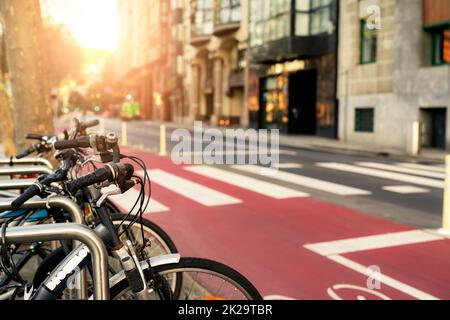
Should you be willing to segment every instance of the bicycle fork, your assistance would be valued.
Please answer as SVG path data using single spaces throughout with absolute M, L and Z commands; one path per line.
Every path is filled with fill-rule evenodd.
M 131 241 L 127 240 L 124 246 L 114 251 L 113 250 L 113 255 L 118 258 L 124 271 L 126 277 L 131 289 L 138 299 L 139 300 L 149 300 L 149 295 L 147 283 L 145 276 L 138 259 L 134 248 L 131 243 Z

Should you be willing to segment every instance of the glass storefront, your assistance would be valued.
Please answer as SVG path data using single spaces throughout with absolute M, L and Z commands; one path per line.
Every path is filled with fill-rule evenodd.
M 262 123 L 264 128 L 271 129 L 279 129 L 283 133 L 287 133 L 289 116 L 288 107 L 288 77 L 285 75 L 279 75 L 277 76 L 272 76 L 264 79 L 261 95 L 262 117 Z

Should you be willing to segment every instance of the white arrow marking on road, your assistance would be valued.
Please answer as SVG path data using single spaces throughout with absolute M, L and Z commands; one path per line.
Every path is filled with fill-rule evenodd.
M 242 202 L 241 200 L 228 195 L 180 177 L 159 169 L 147 170 L 151 181 L 160 185 L 172 191 L 208 207 L 217 206 L 237 204 Z M 143 175 L 144 171 L 137 174 Z
M 360 251 L 371 250 L 404 245 L 427 242 L 441 240 L 444 238 L 432 233 L 421 230 L 413 230 L 411 231 L 397 232 L 378 235 L 355 238 L 304 245 L 304 247 L 321 255 L 343 254 Z
M 190 166 L 184 168 L 185 170 L 230 184 L 276 199 L 283 199 L 297 197 L 306 197 L 310 195 L 299 191 L 256 179 L 224 170 L 206 166 Z
M 444 181 L 435 180 L 435 179 L 413 176 L 399 173 L 391 172 L 375 169 L 366 168 L 340 163 L 318 163 L 317 166 L 325 168 L 364 175 L 371 176 L 382 179 L 394 180 L 399 181 L 436 188 L 444 188 L 445 184 Z
M 233 165 L 232 168 L 242 171 L 247 172 L 254 174 L 261 175 L 265 172 L 273 171 L 269 174 L 266 175 L 269 177 L 278 180 L 306 187 L 312 189 L 316 189 L 321 191 L 340 195 L 344 196 L 363 195 L 370 195 L 372 192 L 365 190 L 351 187 L 304 176 L 287 172 L 277 171 L 265 168 L 260 166 L 250 165 Z

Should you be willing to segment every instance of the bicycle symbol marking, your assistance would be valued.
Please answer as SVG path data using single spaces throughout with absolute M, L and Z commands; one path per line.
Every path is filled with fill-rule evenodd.
M 356 300 L 368 300 L 370 295 L 382 300 L 393 300 L 386 295 L 378 291 L 359 286 L 347 284 L 337 284 L 327 289 L 327 293 L 332 299 L 337 300 L 346 300 L 338 294 L 338 291 L 349 290 L 356 291 L 360 293 L 356 295 Z

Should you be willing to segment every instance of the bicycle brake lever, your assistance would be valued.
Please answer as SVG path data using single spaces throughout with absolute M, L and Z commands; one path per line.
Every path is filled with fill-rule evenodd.
M 101 192 L 102 196 L 99 199 L 96 204 L 97 207 L 101 207 L 109 196 L 114 195 L 122 194 L 122 192 L 120 188 L 116 185 L 115 184 L 111 184 L 110 186 L 102 188 L 100 192 Z

